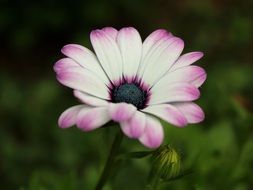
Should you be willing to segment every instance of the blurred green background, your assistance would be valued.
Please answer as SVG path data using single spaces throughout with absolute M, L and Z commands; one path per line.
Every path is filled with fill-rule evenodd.
M 52 0 L 36 1 L 16 1 L 0 0 L 0 116 L 1 120 L 0 129 L 0 188 L 6 190 L 12 189 L 29 190 L 88 190 L 93 189 L 101 171 L 116 129 L 101 129 L 88 133 L 83 133 L 74 127 L 66 130 L 58 129 L 57 120 L 61 112 L 67 108 L 78 103 L 72 95 L 71 90 L 63 87 L 57 83 L 52 67 L 55 61 L 62 57 L 60 50 L 63 45 L 70 43 L 78 43 L 90 48 L 89 33 L 92 29 L 100 28 L 106 26 L 113 26 L 119 29 L 124 26 L 135 26 L 144 38 L 155 29 L 162 28 L 166 29 L 185 40 L 185 52 L 200 50 L 204 52 L 205 56 L 198 64 L 205 68 L 208 74 L 208 79 L 201 89 L 202 95 L 198 102 L 203 108 L 206 114 L 206 118 L 204 122 L 198 125 L 191 125 L 181 129 L 166 125 L 166 138 L 165 143 L 170 143 L 178 150 L 183 160 L 184 168 L 193 167 L 194 173 L 183 178 L 161 185 L 159 189 L 188 190 L 223 190 L 227 189 L 236 190 L 253 190 L 253 87 L 253 1 L 217 0 L 183 0 L 177 1 L 159 0 L 155 1 L 139 0 L 117 0 L 107 1 L 103 0 L 69 1 Z M 123 162 L 117 176 L 113 175 L 105 189 L 110 190 L 143 190 L 150 167 L 150 158 Z M 122 152 L 147 150 L 136 141 L 125 138 L 122 147 Z

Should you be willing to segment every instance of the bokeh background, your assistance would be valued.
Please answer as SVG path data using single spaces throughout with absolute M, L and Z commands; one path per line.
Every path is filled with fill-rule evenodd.
M 206 118 L 203 123 L 196 125 L 190 125 L 183 129 L 166 126 L 166 137 L 165 144 L 170 144 L 179 151 L 183 161 L 183 168 L 193 168 L 194 173 L 186 176 L 179 180 L 175 180 L 161 185 L 159 189 L 188 190 L 222 190 L 226 189 L 237 190 L 253 190 L 253 101 L 253 0 L 238 1 L 234 0 L 181 0 L 177 1 L 161 0 L 154 1 L 142 0 L 114 0 L 110 1 L 102 0 L 68 1 L 54 0 L 34 1 L 30 0 L 22 1 L 0 0 L 0 144 L 0 188 L 6 190 L 12 189 L 29 190 L 93 190 L 102 168 L 115 132 L 113 128 L 100 129 L 89 133 L 83 133 L 74 127 L 66 130 L 58 129 L 57 124 L 58 117 L 63 110 L 79 102 L 73 97 L 70 89 L 63 87 L 57 83 L 52 67 L 55 61 L 62 57 L 60 50 L 63 45 L 70 43 L 78 43 L 90 48 L 89 33 L 92 29 L 100 28 L 106 26 L 113 26 L 119 29 L 124 26 L 134 26 L 139 30 L 143 38 L 157 28 L 165 28 L 185 40 L 185 52 L 200 50 L 204 52 L 205 56 L 198 64 L 205 68 L 208 74 L 208 79 L 201 89 L 202 96 L 198 102 L 205 110 Z M 117 175 L 113 174 L 105 190 L 140 190 L 144 189 L 151 162 L 149 158 L 138 160 L 123 161 Z M 125 138 L 121 150 L 123 152 L 147 150 L 136 141 Z

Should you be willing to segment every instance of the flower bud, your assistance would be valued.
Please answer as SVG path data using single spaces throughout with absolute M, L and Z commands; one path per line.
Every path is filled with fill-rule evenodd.
M 166 145 L 161 147 L 153 154 L 153 166 L 152 168 L 153 172 L 161 178 L 165 180 L 168 180 L 176 177 L 179 175 L 181 166 L 181 160 L 179 155 L 170 145 Z

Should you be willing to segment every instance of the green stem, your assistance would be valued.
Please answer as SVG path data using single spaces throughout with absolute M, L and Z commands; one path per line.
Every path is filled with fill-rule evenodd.
M 147 182 L 148 180 L 148 185 L 146 187 L 147 190 L 157 190 L 157 187 L 158 189 L 160 179 L 157 173 L 155 172 L 154 171 L 152 167 L 149 173 L 148 178 Z
M 115 161 L 115 159 L 118 153 L 120 146 L 121 143 L 123 138 L 123 133 L 120 131 L 118 131 L 112 144 L 110 152 L 105 165 L 102 173 L 96 186 L 95 190 L 102 190 L 109 176 Z

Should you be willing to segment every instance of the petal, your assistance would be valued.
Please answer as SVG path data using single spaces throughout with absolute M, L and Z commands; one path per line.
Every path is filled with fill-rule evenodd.
M 204 114 L 204 113 L 200 107 L 196 104 L 192 102 L 187 102 L 183 103 L 178 103 L 172 104 L 176 107 L 183 113 L 186 118 L 189 124 L 190 123 L 198 123 L 204 120 L 205 115 Z
M 163 47 L 163 50 L 169 44 L 171 43 L 171 40 L 173 40 L 173 35 L 165 30 L 157 30 L 149 35 L 145 40 L 143 43 L 142 54 L 141 63 L 138 72 L 139 75 L 142 75 L 144 71 L 147 64 L 145 61 L 145 59 L 154 53 L 157 48 L 159 47 Z
M 161 87 L 167 84 L 168 85 L 172 83 L 179 82 L 187 82 L 194 85 L 194 86 L 199 87 L 202 85 L 206 78 L 206 73 L 204 69 L 200 67 L 196 66 L 185 66 L 187 67 L 183 67 L 176 70 L 168 73 L 155 84 L 156 85 Z
M 144 57 L 142 62 L 146 65 L 143 69 L 143 73 L 141 73 L 141 75 L 143 79 L 147 84 L 152 85 L 166 73 L 173 64 L 178 58 L 182 51 L 184 46 L 184 42 L 180 38 L 174 37 L 165 40 L 160 44 L 157 47 L 155 46 L 152 47 L 149 53 Z
M 91 106 L 107 106 L 108 104 L 108 102 L 103 99 L 90 95 L 86 93 L 80 92 L 82 91 L 74 90 L 74 96 L 78 98 L 81 102 Z
M 158 104 L 160 105 L 149 106 L 141 111 L 157 116 L 171 124 L 176 125 L 174 126 L 182 127 L 186 125 L 187 123 L 187 121 L 185 117 L 181 111 L 174 106 L 173 106 L 169 104 Z
M 78 106 L 74 106 L 69 108 L 63 112 L 60 116 L 58 120 L 58 123 L 59 127 L 64 128 L 68 128 L 75 124 L 76 122 L 76 118 L 78 114 L 82 108 L 86 108 L 85 107 L 84 105 L 76 105 Z
M 200 95 L 198 88 L 193 85 L 188 83 L 178 82 L 179 83 L 175 83 L 167 85 L 162 85 L 164 86 L 158 85 L 160 86 L 155 85 L 151 90 L 152 95 L 151 93 L 150 99 L 148 105 L 151 105 L 163 103 L 177 102 L 184 101 L 192 101 L 198 99 Z
M 90 71 L 83 68 L 70 67 L 72 68 L 67 68 L 58 72 L 57 75 L 57 80 L 64 85 L 74 89 L 79 90 L 92 95 L 95 96 L 99 97 L 103 99 L 107 99 L 109 98 L 109 94 L 107 90 L 107 86 L 95 75 Z
M 153 32 L 147 37 L 143 43 L 142 54 L 144 58 L 148 52 L 155 44 L 160 44 L 158 43 L 166 39 L 173 37 L 173 35 L 167 31 L 163 29 L 159 29 Z
M 138 67 L 140 62 L 142 50 L 142 41 L 140 36 L 137 30 L 131 27 L 127 27 L 129 28 L 122 28 L 119 32 L 117 38 L 117 42 L 119 46 L 121 53 L 123 61 L 123 73 L 126 78 L 132 77 L 136 75 Z
M 86 48 L 80 45 L 76 44 L 71 44 L 64 46 L 61 50 L 63 54 L 69 57 L 75 61 L 81 66 L 91 71 L 106 82 L 108 83 L 108 79 L 99 62 L 93 52 Z
M 108 112 L 106 107 L 92 107 L 90 108 L 81 110 L 77 116 L 77 127 L 84 131 L 90 131 L 100 127 L 107 123 L 110 119 Z
M 113 121 L 120 122 L 128 120 L 136 111 L 136 107 L 131 104 L 123 103 L 115 103 L 117 104 L 111 103 L 108 107 L 109 114 Z
M 141 137 L 139 139 L 142 144 L 149 148 L 158 148 L 161 144 L 163 141 L 164 135 L 163 128 L 160 122 L 156 118 L 147 115 L 146 118 L 146 123 L 145 130 Z
M 191 53 L 187 53 L 179 57 L 179 58 L 174 64 L 171 68 L 170 71 L 173 71 L 179 68 L 184 67 L 190 65 L 198 60 L 203 57 L 203 53 L 201 52 L 189 52 Z
M 91 32 L 90 37 L 92 45 L 101 64 L 103 68 L 111 80 L 114 81 L 119 80 L 122 76 L 122 60 L 119 48 L 116 42 L 108 33 L 101 30 L 95 30 Z
M 102 28 L 103 31 L 109 35 L 112 39 L 116 40 L 118 33 L 118 32 L 115 28 L 111 27 L 106 27 Z
M 146 119 L 146 118 L 145 114 L 139 111 L 136 111 L 132 117 L 129 120 L 121 122 L 121 124 L 120 122 L 121 128 L 125 135 L 131 138 L 139 138 L 143 133 L 145 129 Z
M 65 68 L 76 67 L 80 67 L 80 65 L 71 59 L 69 58 L 63 58 L 59 60 L 55 63 L 53 69 L 54 67 L 54 70 L 56 73 L 61 71 L 62 70 L 67 69 Z

